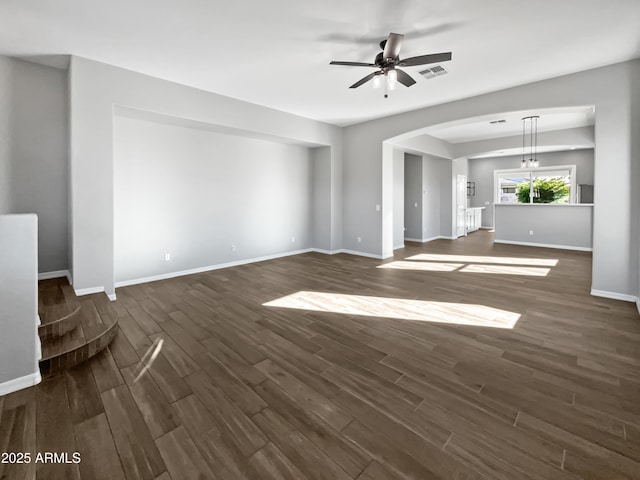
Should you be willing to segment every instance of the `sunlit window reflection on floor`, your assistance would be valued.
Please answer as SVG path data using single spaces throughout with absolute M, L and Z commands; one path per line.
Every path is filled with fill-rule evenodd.
M 468 265 L 458 271 L 466 273 L 477 273 L 500 274 L 515 275 L 538 276 L 547 276 L 550 270 L 549 268 L 517 266 L 493 265 Z
M 553 267 L 557 265 L 558 259 L 543 259 L 537 258 L 515 257 L 481 256 L 459 255 L 431 254 L 419 254 L 407 258 L 404 260 L 423 261 L 450 262 L 477 263 L 502 264 L 507 265 L 522 265 L 545 266 Z
M 456 270 L 464 265 L 459 263 L 426 262 L 394 261 L 380 265 L 376 268 L 390 269 L 409 270 L 438 271 L 450 272 Z
M 157 338 L 145 353 L 142 358 L 138 365 L 136 366 L 135 373 L 134 383 L 138 382 L 142 376 L 144 376 L 148 370 L 149 370 L 162 349 L 164 340 L 160 338 Z
M 306 291 L 298 292 L 263 304 L 264 306 L 308 310 L 353 315 L 381 317 L 407 320 L 512 329 L 519 319 L 520 314 L 483 305 L 454 303 L 408 299 L 379 297 Z

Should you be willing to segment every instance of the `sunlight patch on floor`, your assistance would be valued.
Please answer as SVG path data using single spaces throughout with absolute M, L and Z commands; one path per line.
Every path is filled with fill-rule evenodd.
M 558 259 L 545 259 L 535 258 L 515 257 L 481 256 L 459 255 L 431 254 L 419 254 L 407 258 L 404 260 L 425 261 L 448 262 L 479 263 L 501 264 L 510 265 L 523 265 L 546 266 L 552 267 L 557 265 Z
M 458 263 L 426 262 L 394 261 L 380 265 L 376 268 L 390 269 L 409 270 L 436 271 L 451 272 L 464 266 L 464 264 Z
M 513 275 L 538 276 L 547 276 L 550 271 L 549 268 L 530 267 L 518 266 L 494 265 L 468 265 L 458 271 L 466 273 L 502 274 Z
M 520 318 L 520 314 L 478 304 L 467 304 L 405 299 L 355 295 L 305 291 L 295 293 L 263 304 L 264 306 L 308 310 L 322 312 L 328 312 L 351 315 L 382 317 L 397 319 L 452 324 L 512 329 Z

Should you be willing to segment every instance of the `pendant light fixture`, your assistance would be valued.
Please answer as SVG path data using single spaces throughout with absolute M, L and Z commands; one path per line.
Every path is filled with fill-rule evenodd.
M 523 141 L 522 153 L 521 168 L 537 168 L 539 164 L 537 157 L 537 142 L 538 122 L 539 116 L 530 116 L 522 118 L 523 126 L 522 143 Z M 527 136 L 529 136 L 529 158 L 526 160 L 526 144 Z

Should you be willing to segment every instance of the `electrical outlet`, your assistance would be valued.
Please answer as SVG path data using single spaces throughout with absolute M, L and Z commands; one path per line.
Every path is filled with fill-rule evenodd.
M 531 237 L 534 233 L 533 230 L 529 230 L 529 234 Z
M 235 244 L 234 244 L 232 245 L 231 246 L 231 251 L 234 252 L 238 249 L 237 248 Z
M 171 254 L 166 252 L 164 257 L 165 261 L 170 261 L 171 259 Z
M 362 239 L 359 235 L 357 238 L 357 242 L 360 243 L 362 242 Z
M 375 207 L 376 211 L 380 211 L 381 210 L 381 206 L 378 204 L 377 203 Z
M 291 238 L 291 242 L 294 243 L 295 243 L 295 236 L 292 236 Z
M 414 202 L 414 207 L 417 208 L 418 207 L 418 203 L 416 202 Z

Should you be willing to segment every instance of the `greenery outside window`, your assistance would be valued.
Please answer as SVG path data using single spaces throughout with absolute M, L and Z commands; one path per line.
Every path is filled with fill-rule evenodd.
M 575 193 L 576 189 L 575 180 L 576 165 L 567 165 L 537 168 L 523 168 L 494 171 L 494 179 L 495 203 L 506 204 L 570 204 L 575 203 Z

